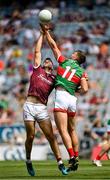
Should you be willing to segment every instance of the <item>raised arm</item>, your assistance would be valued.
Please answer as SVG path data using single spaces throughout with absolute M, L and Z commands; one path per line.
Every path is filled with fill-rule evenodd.
M 81 94 L 84 94 L 88 92 L 88 80 L 87 82 L 86 78 L 82 78 L 81 81 L 80 85 L 81 83 Z
M 58 59 L 61 54 L 61 52 L 57 46 L 56 42 L 55 41 L 50 34 L 48 25 L 41 25 L 41 27 L 44 32 L 46 36 L 46 38 L 48 42 L 48 43 L 52 50 L 56 59 Z
M 41 64 L 41 49 L 43 41 L 43 36 L 45 36 L 41 33 L 35 45 L 34 59 L 34 66 L 37 67 Z
M 56 43 L 52 37 L 51 36 L 49 32 L 50 31 L 46 31 L 46 33 L 45 33 L 48 43 L 52 50 L 56 59 L 58 59 L 61 54 L 61 52 L 58 48 Z

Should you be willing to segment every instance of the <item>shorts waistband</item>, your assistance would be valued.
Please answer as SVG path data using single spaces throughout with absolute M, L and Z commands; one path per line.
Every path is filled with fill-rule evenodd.
M 67 92 L 63 87 L 59 86 L 58 87 L 57 85 L 56 90 L 66 91 Z
M 29 102 L 31 101 L 26 100 L 25 103 L 28 104 L 36 106 L 40 105 L 44 105 L 45 107 L 45 105 L 39 102 L 40 103 Z
M 41 103 L 42 104 L 41 100 L 37 97 L 28 95 L 27 98 L 27 100 L 25 101 L 31 102 L 36 104 Z

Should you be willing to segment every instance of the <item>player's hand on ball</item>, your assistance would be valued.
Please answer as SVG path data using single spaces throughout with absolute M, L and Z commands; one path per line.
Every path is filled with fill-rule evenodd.
M 40 26 L 42 30 L 44 33 L 50 29 L 50 28 L 49 24 L 40 24 Z

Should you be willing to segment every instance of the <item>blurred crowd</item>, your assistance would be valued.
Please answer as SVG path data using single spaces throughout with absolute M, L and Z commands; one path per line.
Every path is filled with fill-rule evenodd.
M 106 139 L 106 122 L 110 117 L 110 92 L 109 94 L 110 85 L 109 81 L 110 77 L 110 2 L 105 0 L 87 1 L 80 0 L 76 1 L 47 1 L 41 0 L 39 1 L 33 1 L 29 4 L 26 5 L 24 0 L 20 5 L 20 2 L 14 2 L 9 6 L 1 5 L 0 8 L 0 127 L 6 126 L 23 125 L 22 112 L 22 108 L 24 101 L 26 98 L 27 91 L 29 84 L 29 80 L 32 70 L 32 65 L 34 46 L 39 34 L 39 25 L 38 14 L 41 9 L 46 8 L 52 11 L 53 17 L 51 28 L 62 54 L 68 57 L 75 50 L 80 49 L 86 52 L 87 62 L 84 66 L 87 70 L 89 78 L 89 93 L 85 96 L 78 95 L 78 109 L 76 117 L 78 134 L 81 142 L 85 143 L 85 139 L 92 139 L 94 143 L 99 143 Z M 49 99 L 48 107 L 53 124 L 54 131 L 60 145 L 62 142 L 61 138 L 58 134 L 54 121 L 52 110 L 54 98 L 54 91 Z M 47 43 L 45 41 L 42 51 L 42 60 L 47 57 L 52 57 L 55 67 L 58 65 Z M 36 133 L 35 144 L 46 144 L 47 142 L 43 134 L 36 124 Z M 24 138 L 24 134 L 18 136 L 18 143 L 20 136 Z M 17 143 L 17 138 L 15 133 L 14 138 Z M 81 144 L 81 149 L 86 147 Z M 25 142 L 23 139 L 19 142 Z

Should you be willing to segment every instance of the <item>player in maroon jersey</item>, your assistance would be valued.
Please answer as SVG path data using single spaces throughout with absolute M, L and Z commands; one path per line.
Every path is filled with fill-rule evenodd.
M 30 79 L 30 84 L 29 88 L 26 102 L 24 103 L 23 112 L 24 121 L 26 129 L 26 139 L 25 143 L 26 155 L 26 164 L 28 172 L 31 176 L 35 176 L 35 172 L 33 168 L 31 160 L 31 156 L 32 144 L 34 139 L 35 133 L 35 123 L 37 122 L 48 140 L 56 158 L 58 163 L 58 166 L 60 170 L 64 175 L 68 174 L 64 165 L 62 161 L 60 151 L 56 140 L 54 136 L 52 126 L 47 110 L 47 103 L 49 94 L 50 94 L 54 87 L 54 83 L 55 77 L 53 73 L 52 72 L 53 68 L 53 64 L 50 58 L 46 58 L 46 59 L 43 64 L 43 66 L 41 66 L 41 49 L 44 36 L 42 33 L 41 33 L 39 38 L 35 46 L 35 54 L 33 68 L 33 72 Z
M 78 166 L 78 139 L 77 134 L 75 130 L 75 120 L 74 118 L 76 110 L 77 98 L 75 97 L 75 93 L 80 85 L 81 87 L 80 92 L 85 93 L 88 91 L 88 84 L 86 78 L 86 76 L 84 70 L 80 65 L 85 62 L 86 57 L 85 56 L 83 52 L 79 50 L 79 51 L 74 52 L 71 56 L 71 58 L 67 58 L 61 55 L 61 53 L 57 46 L 56 42 L 54 40 L 51 36 L 48 30 L 49 30 L 49 26 L 47 25 L 41 25 L 42 29 L 44 32 L 46 36 L 48 42 L 55 56 L 55 57 L 58 61 L 59 65 L 57 70 L 57 74 L 55 82 L 56 93 L 55 97 L 55 114 L 54 112 L 56 124 L 57 126 L 65 146 L 67 150 L 70 157 L 68 171 L 75 170 L 77 170 Z

